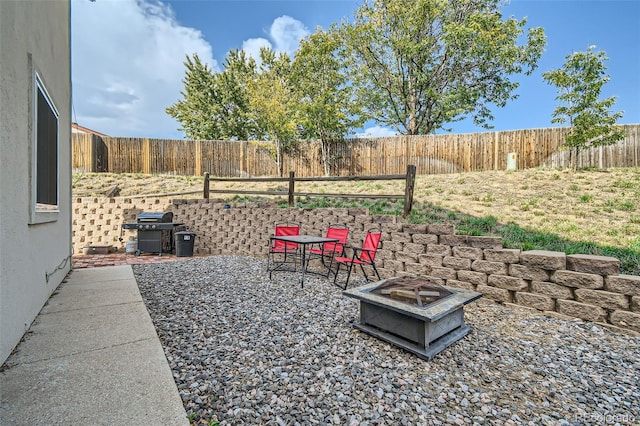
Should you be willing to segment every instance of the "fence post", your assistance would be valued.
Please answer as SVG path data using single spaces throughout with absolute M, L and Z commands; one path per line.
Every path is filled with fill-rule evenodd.
M 194 163 L 195 171 L 195 176 L 197 176 L 201 175 L 202 163 L 201 161 L 202 157 L 202 140 L 192 142 L 195 144 L 195 165 Z
M 210 197 L 210 190 L 209 173 L 207 172 L 205 172 L 204 177 L 204 183 L 203 198 L 205 199 L 209 199 Z
M 415 185 L 416 169 L 416 165 L 407 165 L 406 181 L 405 188 L 404 211 L 403 216 L 406 217 L 411 213 L 413 200 L 414 189 Z
M 295 182 L 294 171 L 290 171 L 289 174 L 289 178 L 288 199 L 288 204 L 289 208 L 294 206 L 294 202 Z
M 142 170 L 144 174 L 151 174 L 151 156 L 150 141 L 147 137 L 142 140 Z
M 89 167 L 86 167 L 86 163 L 81 166 L 86 170 L 87 168 L 92 172 L 98 172 L 102 171 L 98 169 L 97 152 L 98 139 L 101 137 L 92 134 L 91 136 L 89 149 L 90 149 Z M 83 143 L 84 147 L 86 145 Z

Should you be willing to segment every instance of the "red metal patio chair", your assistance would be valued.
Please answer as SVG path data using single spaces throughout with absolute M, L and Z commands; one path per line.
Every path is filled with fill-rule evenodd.
M 294 264 L 298 262 L 298 244 L 274 239 L 274 236 L 287 236 L 300 235 L 300 224 L 296 222 L 283 222 L 281 223 L 276 223 L 274 235 L 270 236 L 267 269 L 271 275 L 272 271 L 280 268 L 287 263 L 292 263 Z
M 337 256 L 344 256 L 344 248 L 346 244 L 349 233 L 349 227 L 345 224 L 330 224 L 327 229 L 325 237 L 338 239 L 338 242 L 330 242 L 324 243 L 316 247 L 311 247 L 308 251 L 308 260 L 319 259 L 321 260 L 323 266 L 327 267 L 327 278 L 332 271 L 333 260 Z M 327 260 L 329 261 L 329 265 L 326 264 Z
M 363 266 L 371 266 L 379 281 L 381 279 L 376 267 L 375 262 L 376 253 L 378 249 L 382 233 L 380 228 L 376 228 L 368 230 L 361 247 L 355 247 L 347 246 L 345 247 L 352 250 L 352 257 L 340 256 L 334 258 L 337 263 L 337 267 L 334 278 L 334 284 L 336 284 L 341 265 L 347 266 L 347 277 L 344 286 L 346 291 L 351 273 L 354 265 L 359 265 L 367 281 L 371 281 L 370 280 Z

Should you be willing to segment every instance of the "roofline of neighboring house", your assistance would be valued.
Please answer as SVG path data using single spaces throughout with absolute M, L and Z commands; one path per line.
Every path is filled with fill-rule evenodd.
M 102 137 L 108 137 L 109 135 L 104 134 L 88 128 L 81 126 L 76 123 L 72 123 L 72 128 L 77 130 L 81 132 L 92 134 Z

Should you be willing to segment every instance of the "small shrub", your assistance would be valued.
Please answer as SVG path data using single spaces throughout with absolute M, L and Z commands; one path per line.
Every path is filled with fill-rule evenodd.
M 489 203 L 495 201 L 495 197 L 492 193 L 488 193 L 483 197 L 483 201 Z
M 619 207 L 621 210 L 628 211 L 634 210 L 634 203 L 630 201 L 626 202 L 623 202 L 619 204 Z
M 537 206 L 539 204 L 540 198 L 535 197 L 528 200 L 528 204 L 531 206 Z
M 618 180 L 619 181 L 615 181 L 612 185 L 613 187 L 620 188 L 632 189 L 638 184 L 630 181 Z

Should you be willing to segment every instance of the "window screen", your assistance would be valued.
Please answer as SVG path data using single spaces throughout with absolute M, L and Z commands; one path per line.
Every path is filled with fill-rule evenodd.
M 36 119 L 37 135 L 36 150 L 37 154 L 36 181 L 36 201 L 38 204 L 57 205 L 58 201 L 58 117 L 41 86 L 38 83 L 37 90 L 37 114 Z

